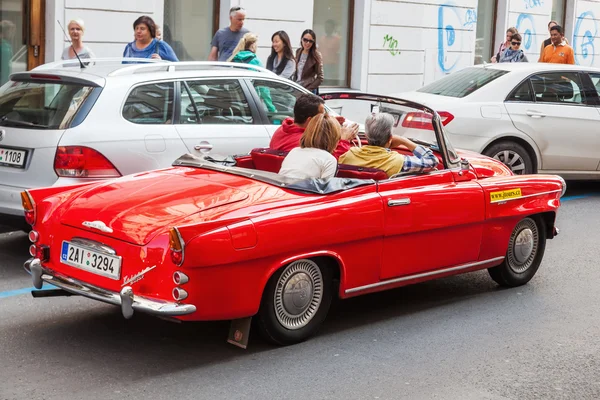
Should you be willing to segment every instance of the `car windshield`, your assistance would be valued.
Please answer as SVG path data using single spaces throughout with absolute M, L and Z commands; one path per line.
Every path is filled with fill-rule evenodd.
M 360 132 L 360 138 L 366 140 L 364 123 L 368 115 L 375 112 L 391 114 L 394 118 L 392 131 L 394 135 L 404 136 L 416 143 L 431 148 L 435 151 L 441 152 L 437 136 L 432 123 L 432 115 L 429 109 L 418 104 L 391 97 L 356 93 L 330 93 L 322 96 L 326 101 L 328 107 L 336 111 L 344 117 L 361 125 Z M 443 124 L 449 116 L 441 115 L 441 124 L 440 134 L 444 141 L 450 163 L 457 163 L 460 159 L 443 130 Z
M 507 71 L 478 67 L 470 67 L 451 74 L 417 90 L 419 92 L 451 97 L 462 98 L 474 92 L 498 78 L 509 72 Z
M 36 129 L 63 129 L 67 128 L 85 100 L 92 91 L 93 87 L 76 84 L 50 83 L 24 81 L 10 81 L 0 88 L 0 126 L 7 126 L 24 127 Z

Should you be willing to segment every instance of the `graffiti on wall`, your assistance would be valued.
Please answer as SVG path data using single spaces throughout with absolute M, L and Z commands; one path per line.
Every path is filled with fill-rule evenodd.
M 537 42 L 536 35 L 535 22 L 533 17 L 531 14 L 523 13 L 518 16 L 516 24 L 516 28 L 521 35 L 523 43 L 522 44 L 525 51 L 531 50 L 532 46 L 534 50 L 536 50 Z
M 383 47 L 387 49 L 392 56 L 400 55 L 400 51 L 396 48 L 398 48 L 398 40 L 394 39 L 394 37 L 388 34 L 384 35 L 384 40 Z
M 466 9 L 458 7 L 453 3 L 446 3 L 438 7 L 438 65 L 442 72 L 447 73 L 451 72 L 456 66 L 460 60 L 461 56 L 460 50 L 463 50 L 463 44 L 461 38 L 456 32 L 458 28 L 469 30 L 474 30 L 477 20 L 477 14 L 475 9 Z M 456 56 L 452 60 L 448 60 L 448 52 L 456 52 Z
M 595 48 L 594 44 L 595 38 L 598 34 L 597 22 L 592 11 L 585 11 L 577 17 L 573 33 L 573 47 L 575 55 L 575 63 L 579 65 L 590 66 L 594 65 L 595 52 Z
M 532 9 L 543 6 L 544 1 L 542 0 L 523 0 L 525 8 L 526 9 Z

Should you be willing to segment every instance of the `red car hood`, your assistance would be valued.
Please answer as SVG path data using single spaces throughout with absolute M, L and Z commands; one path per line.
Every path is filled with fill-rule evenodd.
M 456 150 L 459 156 L 467 159 L 475 171 L 477 176 L 479 179 L 497 176 L 509 176 L 513 175 L 512 171 L 506 165 L 499 161 L 481 154 L 472 151 L 462 150 Z
M 63 224 L 101 234 L 139 245 L 145 245 L 159 233 L 177 224 L 190 215 L 213 208 L 241 201 L 248 197 L 247 193 L 232 187 L 200 178 L 170 173 L 153 172 L 92 186 L 77 196 L 68 200 L 62 207 L 60 220 Z

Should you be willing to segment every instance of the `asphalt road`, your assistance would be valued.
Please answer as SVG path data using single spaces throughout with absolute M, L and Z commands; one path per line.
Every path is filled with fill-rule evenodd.
M 600 272 L 598 242 L 600 235 L 600 184 L 571 184 L 557 220 L 562 234 L 549 242 L 540 271 L 528 285 L 514 289 L 498 289 L 485 270 L 340 302 L 330 314 L 319 335 L 304 343 L 284 348 L 273 347 L 252 335 L 248 351 L 226 344 L 227 322 L 175 324 L 136 313 L 132 320 L 123 320 L 119 309 L 79 297 L 32 299 L 30 278 L 21 267 L 27 256 L 28 241 L 24 233 L 0 233 L 0 399 L 417 399 L 600 399 L 600 320 L 598 316 Z

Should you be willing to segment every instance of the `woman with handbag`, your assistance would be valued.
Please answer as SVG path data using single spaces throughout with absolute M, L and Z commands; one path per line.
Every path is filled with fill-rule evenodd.
M 316 35 L 312 29 L 306 29 L 301 36 L 301 46 L 296 52 L 296 72 L 293 80 L 317 95 L 319 91 L 319 87 L 322 83 L 324 78 L 322 54 L 317 50 Z

